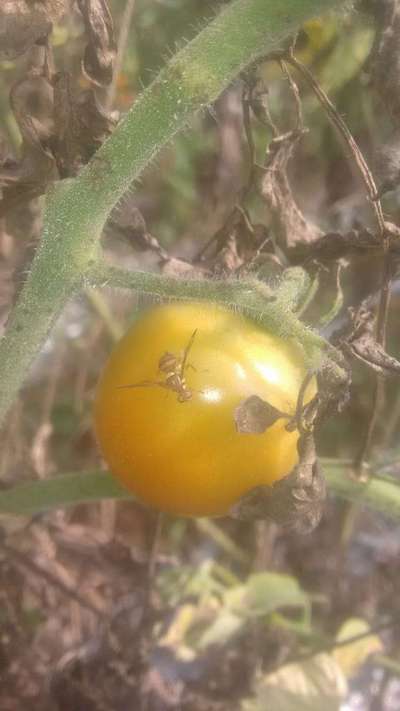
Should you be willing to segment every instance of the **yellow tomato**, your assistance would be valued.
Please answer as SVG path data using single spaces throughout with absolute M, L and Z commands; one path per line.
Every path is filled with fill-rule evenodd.
M 306 371 L 299 347 L 266 332 L 250 320 L 230 310 L 207 303 L 175 303 L 155 307 L 144 313 L 115 347 L 100 379 L 95 400 L 95 429 L 103 455 L 112 472 L 143 502 L 160 510 L 182 515 L 203 516 L 225 515 L 244 493 L 260 485 L 271 485 L 289 473 L 297 462 L 297 432 L 286 432 L 286 419 L 279 419 L 262 434 L 240 433 L 235 426 L 235 409 L 248 398 L 255 395 L 286 414 L 294 413 L 299 390 Z

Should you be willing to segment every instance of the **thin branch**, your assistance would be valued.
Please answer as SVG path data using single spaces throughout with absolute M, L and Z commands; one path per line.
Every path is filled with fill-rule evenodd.
M 296 110 L 296 130 L 303 130 L 304 128 L 302 105 L 300 94 L 297 84 L 288 70 L 287 65 L 284 60 L 280 60 L 280 66 L 283 73 L 288 81 L 292 94 L 294 98 Z
M 376 184 L 371 171 L 358 145 L 346 123 L 342 118 L 334 105 L 308 68 L 295 58 L 292 52 L 283 57 L 291 65 L 297 69 L 307 82 L 317 97 L 327 114 L 332 123 L 342 137 L 349 149 L 352 155 L 366 189 L 367 196 L 372 206 L 378 226 L 379 232 L 383 241 L 387 242 L 387 232 L 381 204 L 377 198 L 378 192 Z

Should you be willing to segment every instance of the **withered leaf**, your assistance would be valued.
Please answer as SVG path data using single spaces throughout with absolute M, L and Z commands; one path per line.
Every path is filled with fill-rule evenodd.
M 60 19 L 70 5 L 70 0 L 2 0 L 0 4 L 0 59 L 13 59 L 29 50 L 36 42 L 44 39 L 51 31 L 52 23 Z
M 78 0 L 78 5 L 83 17 L 87 36 L 89 41 L 86 47 L 82 66 L 85 73 L 91 81 L 100 86 L 106 86 L 111 82 L 113 74 L 113 66 L 116 53 L 116 47 L 114 37 L 112 17 L 109 10 L 106 0 Z
M 167 257 L 169 258 L 164 258 L 161 267 L 161 272 L 163 275 L 188 279 L 201 279 L 205 277 L 206 271 L 198 267 L 195 267 L 190 263 L 174 257 Z
M 313 425 L 320 424 L 332 415 L 342 412 L 348 404 L 350 399 L 351 373 L 351 369 L 342 353 L 337 350 L 336 357 L 336 362 L 334 363 L 329 359 L 324 360 L 317 377 L 318 381 L 318 391 L 315 397 L 306 406 L 305 411 L 305 420 L 307 423 L 307 408 L 311 409 L 315 408 L 316 414 Z M 308 417 L 309 421 L 313 419 Z
M 87 163 L 97 149 L 111 132 L 115 124 L 114 119 L 106 113 L 99 103 L 92 88 L 75 95 L 72 88 L 70 74 L 63 72 L 55 75 L 53 80 L 54 90 L 54 117 L 55 129 L 54 150 L 61 176 L 64 177 L 76 175 L 80 168 Z
M 303 262 L 305 259 L 310 258 L 320 261 L 332 261 L 347 257 L 353 254 L 374 253 L 381 253 L 382 248 L 382 244 L 380 239 L 366 228 L 354 229 L 346 233 L 330 232 L 321 236 L 311 244 L 301 243 L 294 246 L 290 251 L 291 258 L 296 262 Z
M 240 520 L 257 520 L 270 519 L 289 529 L 301 533 L 309 533 L 317 526 L 321 518 L 326 494 L 325 480 L 316 455 L 314 442 L 312 434 L 307 434 L 299 439 L 298 445 L 299 461 L 290 474 L 271 487 L 265 486 L 256 487 L 242 497 L 238 503 L 231 509 L 231 516 Z
M 311 222 L 307 220 L 299 208 L 293 196 L 287 173 L 287 165 L 293 155 L 296 145 L 304 133 L 304 129 L 296 129 L 284 134 L 273 138 L 269 145 L 265 162 L 265 173 L 261 187 L 262 196 L 270 209 L 273 221 L 273 225 L 279 245 L 284 249 L 289 249 L 301 243 L 314 243 L 322 234 L 321 230 Z
M 238 272 L 241 268 L 246 266 L 250 260 L 254 259 L 255 247 L 264 247 L 268 240 L 268 234 L 264 226 L 253 226 L 247 213 L 243 208 L 235 206 L 228 218 L 220 229 L 214 234 L 215 252 L 214 257 L 210 260 L 210 264 L 215 274 L 230 274 L 234 272 Z M 273 249 L 272 242 L 270 240 L 270 249 Z
M 305 260 L 310 259 L 320 262 L 329 262 L 354 255 L 364 255 L 371 257 L 382 255 L 382 238 L 365 227 L 361 227 L 344 233 L 330 232 L 322 235 L 312 243 L 308 244 L 304 242 L 295 244 L 289 251 L 291 264 L 302 264 Z M 389 222 L 385 223 L 390 252 L 396 257 L 400 256 L 400 232 L 397 226 Z
M 237 235 L 235 229 L 226 239 L 224 245 L 214 261 L 214 270 L 216 274 L 221 273 L 232 273 L 238 270 L 243 264 L 243 258 L 240 257 L 238 249 Z
M 52 129 L 52 122 L 47 120 L 47 115 L 52 105 L 52 89 L 45 77 L 33 73 L 13 86 L 10 96 L 11 106 L 22 136 L 22 158 L 20 162 L 7 160 L 0 165 L 0 187 L 2 194 L 2 199 L 0 203 L 0 216 L 23 199 L 28 200 L 42 193 L 50 182 L 58 178 L 57 166 L 49 146 L 49 141 Z M 35 116 L 32 110 L 33 104 L 41 108 Z
M 124 200 L 113 212 L 111 221 L 110 219 L 107 227 L 122 235 L 129 244 L 135 249 L 142 251 L 148 250 L 157 254 L 161 260 L 168 260 L 168 253 L 162 247 L 155 236 L 149 233 L 144 217 L 136 205 L 132 204 L 129 200 Z
M 375 335 L 375 327 L 376 319 L 371 308 L 368 304 L 368 301 L 364 301 L 358 309 L 349 309 L 352 322 L 352 330 L 339 338 L 339 345 L 343 351 L 349 353 L 375 371 L 381 375 L 387 375 L 392 373 L 400 376 L 400 362 L 386 352 L 383 346 L 377 342 Z
M 111 132 L 115 124 L 114 118 L 107 114 L 99 104 L 92 89 L 82 91 L 76 96 L 72 89 L 70 77 L 66 72 L 53 75 L 51 83 L 40 71 L 41 67 L 33 66 L 29 74 L 12 88 L 10 99 L 12 108 L 23 139 L 20 161 L 13 160 L 8 156 L 0 157 L 0 216 L 18 204 L 43 193 L 49 184 L 60 177 L 64 178 L 76 175 L 82 166 L 88 162 L 97 149 Z
M 239 433 L 252 434 L 262 434 L 279 419 L 285 415 L 269 403 L 263 400 L 258 395 L 253 395 L 240 403 L 235 409 L 234 414 L 234 418 L 236 429 Z

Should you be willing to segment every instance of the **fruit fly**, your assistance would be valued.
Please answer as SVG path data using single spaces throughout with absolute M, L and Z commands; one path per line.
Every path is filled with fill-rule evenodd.
M 160 358 L 158 364 L 158 369 L 165 379 L 154 381 L 146 380 L 133 384 L 119 386 L 119 388 L 128 388 L 157 386 L 171 391 L 177 394 L 177 398 L 179 403 L 187 402 L 192 398 L 193 392 L 187 385 L 185 377 L 185 371 L 189 365 L 187 361 L 189 353 L 192 347 L 197 332 L 197 328 L 192 334 L 184 350 L 182 358 L 179 356 L 167 351 Z

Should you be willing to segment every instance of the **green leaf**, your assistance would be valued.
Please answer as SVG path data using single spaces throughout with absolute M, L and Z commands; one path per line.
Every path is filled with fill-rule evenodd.
M 300 587 L 295 579 L 289 576 L 273 573 L 258 573 L 250 576 L 245 584 L 236 586 L 225 591 L 222 596 L 222 606 L 214 620 L 201 636 L 196 646 L 201 650 L 212 644 L 225 644 L 234 636 L 247 626 L 250 620 L 256 617 L 263 617 L 280 608 L 291 607 L 300 607 L 308 611 L 309 605 L 309 600 L 307 595 Z
M 352 642 L 345 646 L 336 648 L 333 652 L 333 656 L 347 678 L 356 674 L 359 669 L 370 655 L 374 653 L 378 653 L 383 651 L 383 647 L 382 643 L 377 635 L 372 634 L 357 641 Z M 342 642 L 346 640 L 368 632 L 370 628 L 368 623 L 364 620 L 359 618 L 349 618 L 341 627 L 336 638 L 338 642 Z
M 0 491 L 0 514 L 7 514 L 28 516 L 55 509 L 78 504 L 101 500 L 106 498 L 123 499 L 130 498 L 130 494 L 108 472 L 86 472 L 60 475 L 51 479 L 35 481 L 17 486 L 7 490 Z
M 201 636 L 196 646 L 198 649 L 203 650 L 211 645 L 223 645 L 230 641 L 232 637 L 239 633 L 244 626 L 245 621 L 228 609 L 222 609 L 215 620 Z
M 297 664 L 288 664 L 277 671 L 260 679 L 256 685 L 254 698 L 244 701 L 241 707 L 242 711 L 265 711 L 269 709 L 276 711 L 339 711 L 341 704 L 347 695 L 347 685 L 346 680 L 339 666 L 333 657 L 327 654 L 319 654 L 311 659 Z
M 343 28 L 338 35 L 338 39 L 332 52 L 330 53 L 329 58 L 320 72 L 319 79 L 320 83 L 328 94 L 333 94 L 341 90 L 342 87 L 349 82 L 360 73 L 371 50 L 374 38 L 374 31 L 372 27 L 361 27 L 357 25 L 348 31 Z M 343 57 L 346 57 L 346 62 L 343 61 Z
M 87 472 L 58 475 L 52 479 L 33 481 L 5 490 L 0 490 L 0 514 L 5 514 L 29 516 L 59 508 L 97 501 L 108 498 L 117 499 L 127 499 L 132 498 L 129 493 L 109 472 L 91 471 Z M 366 483 L 360 483 L 351 479 L 344 463 L 321 459 L 321 463 L 332 494 L 368 507 L 396 520 L 400 520 L 400 482 L 391 476 L 380 477 L 371 475 L 371 479 Z
M 232 609 L 245 617 L 258 617 L 267 615 L 282 607 L 297 607 L 308 608 L 309 604 L 308 596 L 300 587 L 296 579 L 290 576 L 276 573 L 260 573 L 249 576 L 246 584 L 227 591 L 225 595 L 226 604 Z

